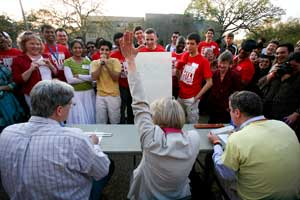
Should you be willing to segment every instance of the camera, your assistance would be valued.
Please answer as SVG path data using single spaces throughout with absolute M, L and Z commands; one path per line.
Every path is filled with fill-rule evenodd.
M 276 72 L 276 77 L 280 78 L 284 75 L 287 74 L 291 74 L 293 71 L 293 69 L 290 63 L 288 62 L 286 62 L 278 66 L 278 68 Z

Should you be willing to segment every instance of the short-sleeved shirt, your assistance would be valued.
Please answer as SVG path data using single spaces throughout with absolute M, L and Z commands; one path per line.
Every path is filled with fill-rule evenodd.
M 299 157 L 300 153 L 300 146 L 294 131 L 281 121 L 273 120 L 264 120 L 251 123 L 239 131 L 232 134 L 229 139 L 222 157 L 223 164 L 237 172 L 237 190 L 240 197 L 245 200 L 256 199 L 299 199 L 300 191 L 300 161 Z
M 101 58 L 101 55 L 99 51 L 98 51 L 94 53 L 91 58 L 93 59 L 91 60 L 97 60 Z
M 210 67 L 209 61 L 205 58 L 203 57 L 199 54 L 193 57 L 190 56 L 188 52 L 187 52 L 183 54 L 181 61 L 178 62 L 176 67 L 181 73 L 181 75 L 179 83 L 179 97 L 185 99 L 191 98 L 194 97 L 200 92 L 201 88 L 201 84 L 204 79 L 207 79 L 212 77 L 212 73 Z
M 203 57 L 204 55 L 205 49 L 208 48 L 212 49 L 214 53 L 215 56 L 217 57 L 220 53 L 219 45 L 215 42 L 213 41 L 209 42 L 203 41 L 199 43 L 198 47 L 198 51 Z
M 121 71 L 119 81 L 119 86 L 125 88 L 129 88 L 127 77 L 128 73 L 128 64 L 125 59 L 125 58 L 122 54 L 120 50 L 114 50 L 116 51 L 112 51 L 112 53 L 110 55 L 111 58 L 115 58 L 119 60 L 121 64 Z
M 95 60 L 94 62 L 93 60 L 91 64 L 92 68 L 92 73 L 96 71 L 99 67 L 103 67 L 101 70 L 99 77 L 96 81 L 97 81 L 97 95 L 100 96 L 120 96 L 119 85 L 118 80 L 116 81 L 113 80 L 110 75 L 106 68 L 100 65 L 100 60 Z M 107 66 L 111 71 L 119 73 L 121 72 L 121 64 L 118 59 L 114 58 L 109 58 L 107 61 Z
M 150 49 L 146 47 L 146 46 L 140 49 L 139 48 L 139 52 L 165 52 L 165 51 L 164 47 L 158 44 L 157 44 L 155 49 Z
M 176 74 L 176 68 L 178 61 L 180 61 L 183 54 L 184 53 L 179 54 L 175 52 L 172 52 L 172 87 L 174 88 L 178 88 L 179 86 L 178 80 Z
M 5 51 L 0 51 L 0 64 L 5 66 L 9 68 L 11 71 L 11 68 L 13 61 L 14 58 L 22 54 L 23 53 L 19 50 L 15 48 L 10 48 L 9 50 Z
M 234 67 L 234 71 L 238 72 L 240 74 L 241 78 L 241 80 L 247 83 L 250 83 L 254 75 L 255 71 L 254 65 L 253 64 L 249 58 L 246 58 L 239 62 L 235 68 Z M 237 58 L 238 57 L 234 58 L 237 59 Z

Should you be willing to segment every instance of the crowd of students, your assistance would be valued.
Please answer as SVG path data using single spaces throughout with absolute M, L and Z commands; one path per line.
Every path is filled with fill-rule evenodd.
M 30 99 L 29 95 L 32 88 L 38 81 L 56 78 L 72 85 L 75 90 L 74 105 L 67 121 L 68 124 L 82 124 L 105 123 L 118 124 L 133 123 L 133 115 L 131 106 L 132 100 L 127 79 L 127 63 L 119 47 L 119 41 L 123 38 L 123 33 L 116 33 L 113 39 L 114 44 L 100 37 L 95 41 L 89 41 L 85 44 L 82 38 L 78 37 L 72 41 L 69 41 L 67 32 L 62 28 L 56 29 L 49 25 L 42 25 L 40 35 L 30 31 L 26 31 L 20 34 L 17 39 L 18 49 L 11 47 L 12 42 L 9 36 L 5 31 L 1 31 L 0 60 L 2 67 L 1 73 L 3 77 L 1 86 L 2 102 L 11 102 L 8 114 L 8 106 L 1 106 L 1 130 L 7 125 L 26 120 L 30 114 Z M 278 76 L 277 69 L 283 73 L 284 77 L 296 75 L 297 83 L 297 66 L 294 71 L 292 62 L 288 62 L 290 54 L 297 58 L 299 50 L 299 44 L 293 45 L 288 43 L 282 44 L 275 40 L 271 40 L 264 49 L 262 41 L 244 40 L 239 49 L 233 42 L 235 36 L 231 33 L 225 34 L 224 43 L 221 47 L 213 40 L 214 30 L 209 28 L 205 35 L 205 40 L 201 41 L 199 34 L 190 34 L 186 39 L 177 32 L 173 32 L 170 43 L 165 48 L 157 43 L 157 34 L 153 28 L 144 29 L 139 26 L 134 29 L 135 41 L 135 46 L 141 52 L 157 52 L 172 51 L 172 95 L 182 104 L 187 116 L 187 123 L 197 123 L 199 119 L 199 114 L 209 114 L 209 123 L 230 123 L 230 116 L 228 111 L 228 96 L 236 91 L 245 90 L 254 91 L 263 98 L 265 110 L 264 114 L 270 118 L 285 120 L 299 133 L 298 127 L 299 119 L 299 98 L 298 94 L 299 87 L 295 86 L 287 91 L 285 84 L 275 83 Z M 95 95 L 95 86 L 97 91 Z
M 114 44 L 102 38 L 98 38 L 96 42 L 85 43 L 80 37 L 68 43 L 67 34 L 63 29 L 55 29 L 49 25 L 42 25 L 41 30 L 43 41 L 37 33 L 26 31 L 20 34 L 17 39 L 19 50 L 12 48 L 10 37 L 5 31 L 1 31 L 0 46 L 1 74 L 1 130 L 9 125 L 26 120 L 32 114 L 28 123 L 11 126 L 3 131 L 0 142 L 1 174 L 5 188 L 13 199 L 20 199 L 22 195 L 27 197 L 38 198 L 43 196 L 78 199 L 92 199 L 94 185 L 99 193 L 105 184 L 96 182 L 106 181 L 109 171 L 110 161 L 97 145 L 93 147 L 81 130 L 62 126 L 64 122 L 69 124 L 120 123 L 135 123 L 138 128 L 143 154 L 142 160 L 134 172 L 128 195 L 128 199 L 183 199 L 191 195 L 188 177 L 199 151 L 200 138 L 197 132 L 186 132 L 181 130 L 185 123 L 198 123 L 200 114 L 206 112 L 209 116 L 209 123 L 233 123 L 239 130 L 255 121 L 269 121 L 263 129 L 250 126 L 243 130 L 247 138 L 250 127 L 265 134 L 273 130 L 271 138 L 278 133 L 281 139 L 266 145 L 270 150 L 281 141 L 287 140 L 286 148 L 280 150 L 281 160 L 294 173 L 300 164 L 294 153 L 299 153 L 299 144 L 292 129 L 299 134 L 300 106 L 300 54 L 298 46 L 294 49 L 293 44 L 280 44 L 272 39 L 264 50 L 256 41 L 250 39 L 242 42 L 239 49 L 233 43 L 233 33 L 225 35 L 225 46 L 220 48 L 213 40 L 214 30 L 208 28 L 204 42 L 197 33 L 191 33 L 184 38 L 177 31 L 172 34 L 171 43 L 165 48 L 157 43 L 157 33 L 151 28 L 144 30 L 140 27 L 136 27 L 133 32 L 119 33 L 114 34 Z M 146 101 L 141 79 L 136 69 L 135 58 L 138 53 L 172 51 L 172 90 L 174 98 L 169 97 L 157 100 L 150 106 Z M 217 136 L 209 135 L 209 139 L 214 145 L 214 161 L 218 171 L 226 177 L 235 178 L 235 174 L 243 173 L 242 164 L 236 155 L 244 154 L 246 160 L 248 150 L 234 146 L 234 141 L 244 137 L 234 135 L 225 152 L 224 160 L 220 161 L 223 151 Z M 288 180 L 294 180 L 295 186 L 276 189 L 282 186 L 279 180 L 274 180 L 271 190 L 275 190 L 274 194 L 269 191 L 261 191 L 257 196 L 280 196 L 295 199 L 299 197 L 299 177 L 289 173 Z M 70 175 L 82 180 L 81 185 L 67 189 L 64 181 L 54 183 L 51 178 L 58 171 L 68 184 L 74 184 L 76 180 L 67 180 Z M 23 155 L 13 145 L 6 149 L 15 139 L 24 146 L 24 150 L 40 156 L 26 155 L 24 162 L 20 163 L 18 158 Z M 252 199 L 257 193 L 244 186 L 238 189 L 238 196 L 245 199 Z M 35 175 L 23 177 L 20 169 L 31 165 L 31 160 L 37 163 Z M 262 134 L 250 136 L 249 145 L 256 145 Z M 275 174 L 284 172 L 279 166 L 265 177 L 272 179 Z M 278 161 L 266 159 L 263 165 L 270 166 Z M 50 167 L 46 173 L 37 166 L 44 164 Z M 43 151 L 36 151 L 37 146 L 49 143 Z M 37 188 L 35 182 L 43 180 L 44 184 L 41 189 Z M 280 120 L 285 123 L 265 119 L 262 114 L 268 118 Z M 61 170 L 54 167 L 59 163 L 64 166 Z M 256 180 L 248 179 L 244 182 L 254 184 Z M 13 173 L 21 172 L 19 178 L 14 178 Z M 19 187 L 24 194 L 16 192 L 15 187 Z M 28 173 L 32 173 L 32 167 L 26 167 Z M 260 154 L 254 154 L 256 159 L 261 159 Z M 52 184 L 61 186 L 53 190 Z M 92 138 L 92 143 L 97 144 L 97 139 Z M 284 158 L 285 153 L 289 153 L 289 159 Z M 32 184 L 35 189 L 25 189 Z M 56 137 L 58 133 L 63 133 L 63 137 Z M 65 158 L 65 154 L 71 156 L 70 160 Z M 39 137 L 46 131 L 45 137 Z M 276 131 L 271 126 L 279 127 Z M 51 79 L 59 79 L 62 83 Z M 61 163 L 69 163 L 66 167 Z M 231 171 L 225 168 L 231 166 Z M 82 186 L 85 190 L 79 191 Z M 50 161 L 45 156 L 56 162 Z

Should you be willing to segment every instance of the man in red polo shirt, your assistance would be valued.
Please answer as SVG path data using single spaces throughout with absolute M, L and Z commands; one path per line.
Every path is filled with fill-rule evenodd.
M 206 35 L 205 33 L 206 40 L 199 43 L 198 50 L 199 53 L 203 56 L 204 56 L 204 53 L 206 48 L 210 48 L 213 49 L 214 54 L 216 58 L 219 56 L 220 52 L 219 46 L 214 40 L 213 42 L 214 33 L 214 29 L 210 28 L 207 31 Z
M 187 115 L 187 123 L 198 123 L 199 116 L 199 112 L 198 105 L 201 98 L 207 91 L 212 85 L 212 73 L 210 67 L 209 61 L 205 58 L 200 55 L 198 51 L 198 45 L 200 41 L 200 36 L 196 33 L 192 33 L 187 36 L 186 48 L 187 52 L 183 55 L 181 60 L 177 64 L 177 74 L 180 79 L 179 84 L 179 95 L 178 102 L 180 102 Z M 201 89 L 202 80 L 206 80 L 205 85 Z
M 241 81 L 245 89 L 249 85 L 252 80 L 253 76 L 254 76 L 255 70 L 253 63 L 250 61 L 249 56 L 252 51 L 252 50 L 256 48 L 256 42 L 253 40 L 245 40 L 247 41 L 243 41 L 239 50 L 239 54 L 234 58 L 234 62 L 233 69 L 235 71 L 241 76 Z
M 147 28 L 149 29 L 146 29 L 144 33 L 145 33 L 145 38 L 146 44 L 145 46 L 140 48 L 139 51 L 140 52 L 165 52 L 165 51 L 164 47 L 158 44 L 157 43 L 157 35 L 155 30 L 151 28 Z
M 64 74 L 64 60 L 70 57 L 71 57 L 71 55 L 68 49 L 64 46 L 56 42 L 55 31 L 54 27 L 45 24 L 41 26 L 41 32 L 45 41 L 45 46 L 44 53 L 49 55 L 51 57 L 58 69 L 58 73 L 57 76 L 59 80 L 67 82 L 66 81 Z

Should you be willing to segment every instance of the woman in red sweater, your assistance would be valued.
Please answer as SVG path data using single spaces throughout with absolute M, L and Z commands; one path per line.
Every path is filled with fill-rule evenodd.
M 43 45 L 42 41 L 39 36 L 34 33 L 29 31 L 25 31 L 18 36 L 17 40 L 19 48 L 22 50 L 23 54 L 17 57 L 13 60 L 12 71 L 13 78 L 14 82 L 20 86 L 23 93 L 25 97 L 26 102 L 30 108 L 31 107 L 30 102 L 30 97 L 29 95 L 31 90 L 35 84 L 42 80 L 48 80 L 53 78 L 57 73 L 57 68 L 54 66 L 53 61 L 51 61 L 48 55 L 42 54 L 43 50 Z

